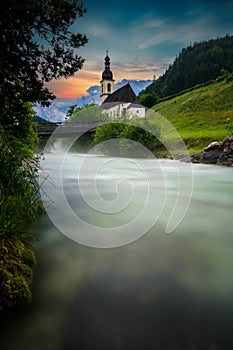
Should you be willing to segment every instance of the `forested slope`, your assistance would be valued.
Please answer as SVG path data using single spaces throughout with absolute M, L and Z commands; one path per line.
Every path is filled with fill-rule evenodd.
M 223 69 L 229 72 L 233 72 L 233 36 L 228 34 L 224 37 L 193 44 L 183 49 L 177 57 L 172 65 L 170 65 L 165 74 L 148 86 L 140 95 L 156 93 L 160 99 L 162 98 L 176 93 L 191 87 L 217 78 Z

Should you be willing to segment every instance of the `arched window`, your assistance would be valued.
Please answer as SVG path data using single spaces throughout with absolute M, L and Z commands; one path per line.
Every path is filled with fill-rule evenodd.
M 101 91 L 103 94 L 103 83 L 101 86 Z
M 111 84 L 109 82 L 107 85 L 107 91 L 110 92 L 111 92 Z

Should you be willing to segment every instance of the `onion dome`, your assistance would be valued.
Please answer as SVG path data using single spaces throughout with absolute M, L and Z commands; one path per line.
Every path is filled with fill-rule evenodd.
M 105 69 L 102 74 L 102 79 L 105 80 L 112 80 L 113 78 L 113 74 L 111 70 L 110 69 L 110 59 L 108 55 L 108 50 L 106 51 L 105 64 Z

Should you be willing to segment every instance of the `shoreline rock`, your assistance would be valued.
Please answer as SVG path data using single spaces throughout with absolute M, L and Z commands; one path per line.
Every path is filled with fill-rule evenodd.
M 216 141 L 211 143 L 205 148 L 203 152 L 191 155 L 191 160 L 193 163 L 214 164 L 228 166 L 233 166 L 233 136 L 227 136 L 223 141 L 219 142 Z

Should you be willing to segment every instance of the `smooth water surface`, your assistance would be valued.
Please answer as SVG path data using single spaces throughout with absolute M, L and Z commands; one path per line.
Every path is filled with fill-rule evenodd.
M 160 350 L 181 349 L 212 349 L 233 349 L 233 168 L 204 165 L 193 165 L 193 183 L 194 187 L 190 205 L 182 222 L 172 234 L 165 234 L 164 229 L 167 218 L 170 213 L 169 203 L 166 204 L 158 220 L 148 233 L 132 243 L 124 246 L 110 249 L 96 249 L 76 243 L 57 230 L 46 214 L 42 216 L 36 226 L 38 241 L 34 243 L 38 259 L 34 274 L 33 295 L 33 303 L 29 308 L 20 313 L 12 315 L 1 324 L 0 336 L 1 350 L 107 350 L 156 349 Z M 112 223 L 110 216 L 103 213 L 95 216 L 94 210 L 90 210 L 82 199 L 77 185 L 76 166 L 83 155 L 70 155 L 69 166 L 63 173 L 63 184 L 70 206 L 85 220 L 92 220 L 92 224 L 104 227 L 118 224 L 118 219 Z M 127 162 L 123 159 L 118 159 L 117 167 L 114 162 L 99 175 L 100 192 L 106 201 L 116 198 L 116 192 L 111 185 L 112 178 L 122 170 L 127 175 Z M 140 205 L 145 198 L 145 184 L 138 174 L 138 169 L 132 167 L 129 171 L 130 182 L 137 190 L 136 202 L 129 206 L 127 214 L 122 210 L 123 224 L 132 219 L 134 214 L 139 215 Z M 173 203 L 177 189 L 177 177 L 174 172 L 174 163 L 169 161 L 160 161 L 160 166 L 166 178 L 166 202 Z M 47 173 L 56 171 L 56 155 L 49 155 L 50 162 L 45 163 Z M 153 168 L 152 160 L 140 160 L 140 164 L 144 169 Z M 82 179 L 86 186 L 90 185 L 87 171 Z M 92 156 L 93 167 L 99 157 Z M 68 228 L 70 222 L 65 222 Z M 143 220 L 150 218 L 144 216 Z

